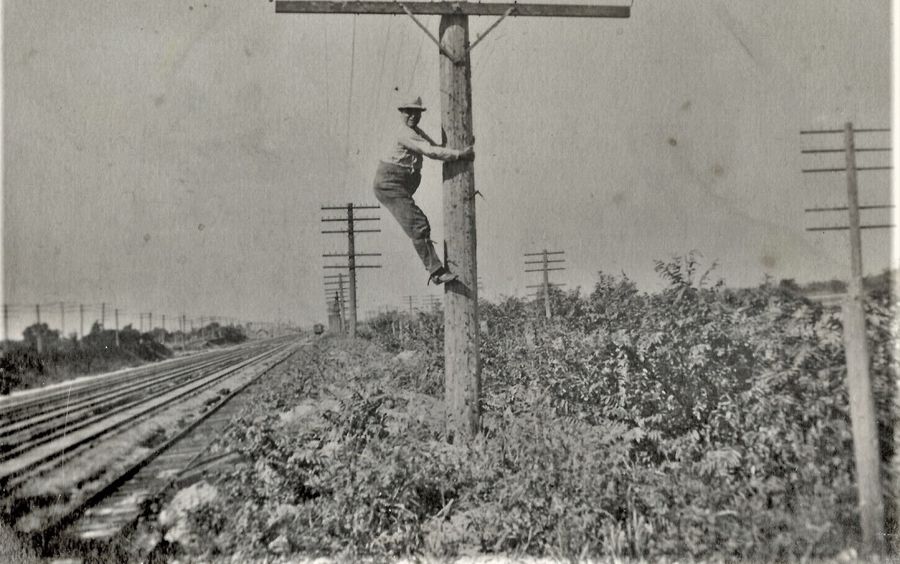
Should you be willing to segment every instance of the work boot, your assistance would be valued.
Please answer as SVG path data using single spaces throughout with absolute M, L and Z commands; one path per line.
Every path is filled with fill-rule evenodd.
M 453 281 L 458 279 L 458 275 L 449 271 L 447 268 L 442 266 L 430 275 L 428 282 L 428 285 L 432 283 L 436 285 L 440 285 L 447 282 Z

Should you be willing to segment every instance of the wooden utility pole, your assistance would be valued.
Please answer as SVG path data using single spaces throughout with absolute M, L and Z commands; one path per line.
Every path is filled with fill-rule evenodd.
M 105 302 L 101 304 L 101 330 L 105 330 L 105 316 L 106 306 Z
M 444 285 L 445 301 L 444 328 L 445 383 L 444 387 L 448 434 L 470 437 L 480 431 L 481 408 L 480 348 L 477 297 L 477 250 L 474 166 L 473 161 L 456 161 L 443 164 L 443 205 L 445 240 L 445 260 L 449 268 L 459 276 L 458 280 Z M 440 85 L 443 134 L 449 147 L 461 148 L 474 144 L 468 16 L 456 13 L 442 16 L 439 28 L 440 48 L 443 54 L 440 58 Z
M 9 333 L 8 326 L 9 308 L 8 304 L 3 304 L 3 335 L 4 339 L 3 344 L 3 351 L 8 354 L 9 351 Z
M 115 344 L 116 348 L 120 348 L 120 344 L 119 321 L 119 309 L 115 308 L 114 312 L 115 322 Z
M 82 341 L 84 338 L 84 306 L 83 304 L 79 304 L 80 327 L 80 337 Z
M 859 494 L 860 517 L 864 537 L 862 543 L 874 553 L 884 552 L 884 512 L 880 468 L 880 451 L 878 443 L 877 421 L 869 371 L 870 358 L 867 343 L 864 310 L 864 298 L 857 177 L 852 123 L 845 126 L 845 139 L 851 256 L 851 274 L 848 286 L 848 294 L 843 306 L 844 318 L 844 340 L 846 353 L 851 416 Z
M 321 210 L 346 210 L 346 218 L 323 218 L 322 222 L 331 222 L 338 221 L 347 223 L 347 229 L 320 231 L 324 234 L 346 233 L 348 238 L 348 250 L 347 254 L 335 253 L 327 253 L 321 256 L 326 257 L 347 257 L 347 265 L 325 265 L 326 269 L 336 268 L 349 270 L 349 338 L 356 338 L 357 318 L 357 285 L 356 270 L 362 268 L 381 268 L 381 265 L 356 265 L 356 256 L 381 256 L 381 253 L 355 253 L 355 233 L 378 233 L 381 229 L 357 229 L 354 224 L 359 221 L 379 221 L 379 217 L 355 217 L 354 210 L 362 209 L 379 209 L 379 206 L 354 205 L 353 203 L 349 203 L 344 206 L 322 206 Z
M 854 132 L 886 132 L 886 129 L 867 129 L 855 130 L 849 121 L 842 130 L 801 131 L 801 134 L 843 133 L 844 149 L 811 149 L 801 151 L 806 154 L 843 152 L 845 156 L 845 167 L 803 169 L 807 173 L 846 172 L 847 194 L 846 208 L 819 208 L 806 211 L 833 211 L 841 209 L 848 211 L 848 226 L 807 228 L 812 231 L 848 230 L 850 243 L 850 275 L 847 286 L 847 293 L 842 305 L 843 319 L 843 334 L 846 362 L 854 452 L 863 551 L 868 554 L 883 554 L 886 549 L 884 529 L 884 499 L 881 485 L 880 452 L 878 437 L 877 418 L 870 376 L 870 361 L 865 324 L 861 230 L 865 228 L 889 228 L 893 225 L 861 225 L 860 208 L 874 209 L 891 206 L 859 206 L 857 175 L 858 170 L 889 170 L 891 166 L 875 166 L 857 167 L 856 152 L 884 152 L 890 149 L 870 147 L 859 149 L 855 146 Z
M 61 328 L 60 330 L 62 338 L 65 338 L 65 315 L 64 302 L 60 301 L 59 303 L 60 309 Z
M 526 257 L 538 256 L 542 259 L 535 261 L 525 261 L 525 265 L 541 265 L 541 268 L 526 268 L 525 272 L 542 272 L 542 283 L 538 285 L 526 285 L 526 288 L 539 288 L 537 295 L 543 294 L 545 317 L 549 320 L 552 316 L 550 297 L 550 286 L 562 286 L 565 284 L 551 284 L 549 280 L 549 271 L 565 270 L 565 267 L 550 267 L 549 264 L 554 263 L 563 263 L 566 259 L 550 259 L 551 256 L 564 254 L 564 251 L 548 251 L 545 249 L 540 252 L 534 253 L 524 253 Z
M 344 278 L 345 276 L 342 272 L 335 275 L 328 275 L 324 276 L 325 280 L 326 296 L 330 298 L 333 294 L 338 300 L 338 308 L 340 324 L 339 333 L 343 334 L 347 332 L 346 309 L 346 288 Z
M 473 143 L 470 51 L 507 16 L 626 18 L 630 17 L 630 7 L 551 4 L 444 2 L 412 2 L 309 0 L 277 0 L 274 7 L 277 13 L 380 14 L 407 14 L 437 45 L 440 52 L 440 79 L 442 126 L 447 145 L 454 148 L 463 148 Z M 480 387 L 479 331 L 477 301 L 477 278 L 474 168 L 472 160 L 443 163 L 443 206 L 445 234 L 445 259 L 451 270 L 460 276 L 457 281 L 445 285 L 444 345 L 445 363 L 445 396 L 448 436 L 472 436 L 480 430 Z M 473 42 L 469 43 L 468 19 L 469 15 L 480 16 L 494 15 L 501 17 Z M 416 17 L 418 15 L 441 15 L 438 39 Z
M 40 312 L 40 305 L 37 303 L 35 307 L 36 311 L 36 339 L 37 353 L 40 354 L 43 352 L 43 345 L 41 321 Z
M 340 312 L 339 297 L 335 294 L 333 301 L 327 298 L 326 299 L 326 304 L 328 324 L 328 331 L 333 334 L 339 334 L 342 330 L 341 325 Z

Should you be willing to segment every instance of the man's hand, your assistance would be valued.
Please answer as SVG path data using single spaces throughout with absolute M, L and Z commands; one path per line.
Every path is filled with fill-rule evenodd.
M 474 160 L 475 155 L 474 154 L 474 147 L 471 145 L 461 150 L 458 159 L 461 160 Z

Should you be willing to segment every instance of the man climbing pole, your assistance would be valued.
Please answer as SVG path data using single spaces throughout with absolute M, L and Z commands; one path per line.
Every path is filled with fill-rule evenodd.
M 458 279 L 457 274 L 451 272 L 439 258 L 430 239 L 430 225 L 424 213 L 416 204 L 412 197 L 421 182 L 421 169 L 424 156 L 441 161 L 470 160 L 475 159 L 472 145 L 461 149 L 446 148 L 436 143 L 417 126 L 426 108 L 422 104 L 419 96 L 411 102 L 399 106 L 402 123 L 389 155 L 379 163 L 374 182 L 375 196 L 382 205 L 389 210 L 412 241 L 415 249 L 429 274 L 428 282 L 438 285 Z

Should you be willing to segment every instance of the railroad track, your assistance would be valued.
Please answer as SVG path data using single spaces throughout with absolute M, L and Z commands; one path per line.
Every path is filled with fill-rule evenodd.
M 164 489 L 170 483 L 160 479 L 181 473 L 216 432 L 239 406 L 240 393 L 276 365 L 288 358 L 300 344 L 296 338 L 277 340 L 193 359 L 193 362 L 174 362 L 160 370 L 144 369 L 81 383 L 72 390 L 53 390 L 44 395 L 36 394 L 14 405 L 9 401 L 0 404 L 0 497 L 7 522 L 25 522 L 24 531 L 53 539 L 69 527 L 84 539 L 109 538 L 139 514 L 144 500 Z M 159 415 L 179 409 L 190 415 L 181 426 L 165 436 L 161 444 L 142 449 L 134 447 Z M 116 456 L 115 449 L 123 451 L 115 463 L 104 464 L 94 461 L 100 468 L 90 468 L 91 458 Z M 61 478 L 70 483 L 41 495 L 39 486 Z M 67 471 L 71 467 L 86 466 L 87 470 Z M 133 502 L 123 510 L 123 498 Z M 25 513 L 34 515 L 23 521 Z

